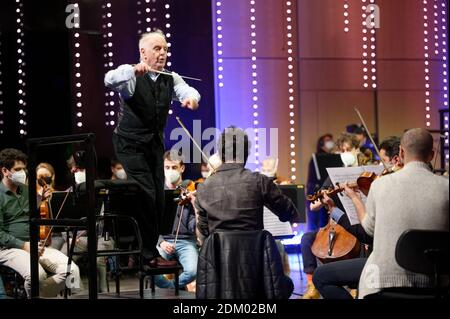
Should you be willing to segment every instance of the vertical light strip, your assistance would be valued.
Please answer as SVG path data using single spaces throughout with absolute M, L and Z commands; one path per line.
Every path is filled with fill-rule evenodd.
M 216 29 L 217 53 L 218 58 L 217 59 L 217 69 L 218 85 L 220 89 L 224 86 L 223 79 L 223 57 L 222 59 L 223 51 L 223 36 L 222 13 L 222 5 L 221 1 L 217 1 L 216 4 L 216 17 L 215 15 L 216 21 L 215 20 L 216 25 Z
M 289 122 L 290 148 L 290 168 L 291 178 L 294 182 L 297 178 L 296 173 L 296 162 L 295 155 L 296 157 L 295 148 L 296 147 L 295 140 L 295 108 L 294 85 L 294 53 L 293 48 L 296 47 L 293 42 L 293 15 L 294 17 L 292 0 L 285 2 L 286 6 L 286 30 L 288 54 L 287 58 L 288 62 L 288 96 L 289 114 L 290 118 Z
M 423 14 L 424 24 L 423 22 L 424 29 L 423 34 L 424 32 L 424 62 L 425 66 L 424 70 L 425 76 L 425 118 L 426 126 L 429 127 L 431 126 L 431 122 L 429 121 L 430 117 L 431 106 L 430 85 L 430 68 L 429 45 L 430 45 L 428 36 L 429 32 L 429 25 L 430 23 L 428 17 L 428 10 L 427 6 L 428 2 L 427 0 L 423 0 Z
M 440 21 L 441 41 L 442 79 L 443 109 L 448 109 L 448 50 L 448 46 L 447 13 L 446 1 L 442 0 L 440 8 L 439 7 L 438 1 L 435 0 L 436 9 L 440 12 L 440 20 L 438 17 L 434 18 L 438 21 L 438 33 L 439 31 L 439 23 Z M 440 129 L 445 129 L 444 149 L 445 167 L 448 168 L 449 162 L 449 131 L 449 111 L 443 113 L 444 121 L 444 127 Z
M 113 39 L 112 26 L 113 28 L 112 19 L 112 1 L 107 0 L 102 6 L 102 17 L 103 21 L 102 26 L 104 42 L 103 44 L 104 50 L 104 61 L 105 73 L 114 67 L 113 56 L 113 45 L 114 47 Z M 105 93 L 105 125 L 114 127 L 116 123 L 115 122 L 116 115 L 115 110 L 115 102 L 116 93 L 112 90 L 107 90 Z
M 442 78 L 443 100 L 443 107 L 448 109 L 448 51 L 447 26 L 447 20 L 446 13 L 447 15 L 446 1 L 442 0 L 441 5 L 440 11 L 441 33 L 441 41 L 442 49 L 441 47 L 442 59 Z M 439 21 L 438 17 L 435 19 Z M 437 25 L 438 29 L 439 31 L 439 25 Z
M 81 130 L 83 126 L 83 108 L 81 82 L 82 82 L 81 67 L 81 61 L 80 34 L 77 29 L 81 26 L 76 22 L 73 31 L 73 67 L 75 77 L 74 78 L 75 87 L 73 91 L 74 91 L 75 95 L 75 103 L 76 107 L 75 112 L 75 117 L 76 129 Z M 73 2 L 74 6 L 79 9 L 79 4 L 76 2 Z
M 259 171 L 259 136 L 258 127 L 259 123 L 258 118 L 258 79 L 257 68 L 256 45 L 256 15 L 255 0 L 250 0 L 250 41 L 251 39 L 250 47 L 252 83 L 251 87 L 252 91 L 252 104 L 253 120 L 254 134 L 255 156 L 255 161 L 256 171 Z
M 350 29 L 349 28 L 349 22 L 350 24 L 349 15 L 349 5 L 348 0 L 344 0 L 344 32 L 348 33 Z
M 374 11 L 370 9 L 369 17 L 367 11 L 372 7 L 370 6 L 375 4 L 375 0 L 369 0 L 370 4 L 367 4 L 367 0 L 362 0 L 362 18 L 363 46 L 363 54 L 362 52 L 363 60 L 363 84 L 364 88 L 368 88 L 377 89 L 377 78 L 376 74 L 377 70 L 376 61 L 376 31 L 374 19 Z M 370 26 L 367 25 L 367 21 L 372 21 Z M 370 16 L 370 20 L 368 19 Z
M 168 46 L 169 50 L 172 44 L 170 40 L 171 38 L 171 33 L 170 31 L 171 25 L 170 21 L 171 17 L 170 9 L 171 5 L 170 4 L 170 0 L 165 0 L 164 7 L 165 11 L 164 12 L 165 23 L 166 31 L 165 37 L 166 36 Z M 167 61 L 166 66 L 171 67 L 173 63 L 169 60 L 172 54 L 170 51 L 167 54 Z
M 20 0 L 16 0 L 16 5 L 15 9 L 16 15 L 16 22 L 17 44 L 17 63 L 18 83 L 17 100 L 18 98 L 19 114 L 18 118 L 19 120 L 19 133 L 21 137 L 27 136 L 27 124 L 26 119 L 27 112 L 26 91 L 25 93 L 26 83 L 25 78 L 26 74 L 24 69 L 25 67 L 24 36 L 24 25 L 23 2 Z
M 3 135 L 4 133 L 4 109 L 3 104 L 4 106 L 3 93 L 3 85 L 2 74 L 3 76 L 2 69 L 2 33 L 0 30 L 0 135 Z

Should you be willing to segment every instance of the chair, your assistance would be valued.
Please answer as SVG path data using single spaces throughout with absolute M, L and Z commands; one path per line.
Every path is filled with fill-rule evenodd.
M 396 261 L 400 266 L 408 271 L 427 275 L 433 278 L 433 287 L 429 288 L 407 287 L 383 289 L 376 298 L 428 299 L 448 297 L 448 283 L 444 287 L 441 282 L 442 275 L 449 275 L 449 231 L 418 230 L 410 229 L 404 232 L 399 238 L 396 245 L 395 254 Z
M 140 186 L 136 183 L 132 181 L 110 180 L 95 180 L 96 196 L 102 198 L 104 207 L 104 215 L 96 215 L 97 221 L 97 227 L 98 235 L 114 238 L 114 248 L 106 250 L 97 250 L 97 257 L 112 257 L 115 261 L 113 273 L 115 279 L 116 289 L 116 293 L 120 295 L 120 275 L 124 269 L 120 265 L 119 257 L 122 256 L 138 255 L 138 271 L 140 277 L 143 270 L 142 265 L 142 260 L 143 244 L 141 234 L 135 218 L 130 215 L 136 207 L 136 198 L 139 198 L 141 190 Z M 74 252 L 73 255 L 86 255 L 86 252 Z M 109 291 L 109 283 L 107 279 L 107 291 Z M 85 191 L 82 187 L 78 190 Z
M 179 274 L 182 269 L 181 265 L 177 264 L 176 266 L 170 267 L 154 267 L 144 266 L 143 270 L 139 278 L 140 282 L 139 287 L 140 294 L 140 298 L 143 298 L 143 293 L 144 285 L 143 283 L 146 277 L 150 277 L 150 282 L 151 292 L 155 294 L 155 280 L 154 275 L 170 274 L 174 274 L 175 278 L 175 283 L 174 281 L 175 289 L 175 295 L 179 295 Z M 146 279 L 146 289 L 148 283 Z
M 200 252 L 197 271 L 197 278 L 196 295 L 197 299 L 288 299 L 293 290 L 293 284 L 291 279 L 284 275 L 281 258 L 275 242 L 271 234 L 265 230 L 247 231 L 222 231 L 215 230 L 205 241 Z
M 4 265 L 0 265 L 0 275 L 4 280 L 4 284 L 7 295 L 11 295 L 15 299 L 26 299 L 27 297 L 26 292 L 24 288 L 24 281 L 22 277 L 18 273 L 12 269 Z

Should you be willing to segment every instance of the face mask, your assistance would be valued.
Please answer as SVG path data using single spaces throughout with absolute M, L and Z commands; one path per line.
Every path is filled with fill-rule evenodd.
M 80 184 L 86 182 L 86 172 L 84 171 L 78 171 L 74 173 L 75 180 L 76 184 Z
M 334 142 L 332 141 L 327 141 L 324 146 L 325 146 L 326 149 L 330 151 L 334 148 Z
M 171 184 L 175 184 L 180 178 L 181 177 L 180 173 L 176 170 L 165 170 L 165 177 L 167 181 Z
M 356 161 L 356 159 L 355 155 L 351 152 L 343 152 L 345 153 L 341 153 L 341 159 L 345 166 L 346 167 L 348 167 L 354 165 Z
M 13 183 L 17 186 L 20 184 L 25 184 L 26 180 L 26 174 L 24 170 L 19 170 L 21 171 L 13 172 L 12 174 L 10 179 L 11 179 Z
M 202 171 L 201 174 L 204 179 L 208 178 L 209 176 L 209 172 L 205 171 Z
M 118 179 L 123 180 L 127 179 L 127 175 L 124 169 L 120 169 L 116 171 L 116 174 L 115 174 Z

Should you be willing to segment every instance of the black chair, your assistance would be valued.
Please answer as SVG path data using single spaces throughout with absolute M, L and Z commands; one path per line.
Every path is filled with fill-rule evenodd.
M 397 263 L 403 268 L 411 272 L 427 275 L 431 277 L 433 286 L 429 288 L 407 287 L 383 289 L 375 298 L 380 298 L 423 299 L 448 298 L 449 294 L 448 287 L 448 282 L 443 284 L 441 281 L 442 276 L 448 276 L 449 272 L 449 231 L 418 230 L 410 229 L 404 232 L 400 237 L 396 245 L 395 256 Z
M 143 272 L 142 256 L 143 250 L 143 242 L 137 221 L 133 216 L 134 212 L 137 208 L 135 204 L 137 199 L 141 196 L 141 187 L 136 182 L 124 180 L 95 180 L 96 197 L 102 199 L 105 214 L 96 216 L 97 220 L 97 235 L 114 239 L 114 245 L 113 249 L 105 250 L 97 250 L 97 257 L 111 257 L 115 259 L 115 266 L 113 271 L 113 275 L 115 279 L 116 293 L 120 295 L 120 278 L 124 268 L 120 266 L 120 256 L 128 256 L 133 255 L 138 257 L 138 265 L 137 269 L 140 277 Z M 85 191 L 84 184 L 80 184 L 78 190 L 82 195 Z M 86 252 L 74 252 L 73 255 L 86 255 Z M 107 279 L 107 289 L 109 293 L 109 283 Z
M 12 297 L 15 299 L 26 299 L 27 297 L 26 292 L 24 288 L 24 281 L 22 277 L 18 273 L 12 269 L 4 265 L 0 265 L 0 277 L 2 277 L 4 282 L 6 293 L 7 295 Z
M 284 275 L 281 257 L 272 235 L 267 230 L 245 231 L 229 231 L 217 230 L 206 238 L 200 251 L 197 270 L 196 289 L 196 299 L 289 299 L 294 287 L 292 280 Z
M 145 288 L 147 288 L 148 282 L 145 277 L 150 277 L 150 285 L 152 294 L 156 293 L 155 292 L 155 278 L 154 276 L 158 275 L 169 274 L 173 274 L 175 278 L 175 283 L 174 281 L 175 289 L 175 295 L 179 295 L 179 274 L 182 269 L 181 265 L 177 264 L 177 265 L 170 267 L 154 267 L 144 266 L 139 278 L 140 284 L 139 282 L 139 286 L 140 298 L 142 299 L 144 295 L 143 291 L 144 289 L 144 280 L 146 281 Z

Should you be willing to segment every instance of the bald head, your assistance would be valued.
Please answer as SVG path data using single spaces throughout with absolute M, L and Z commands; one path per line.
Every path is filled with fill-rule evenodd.
M 408 130 L 404 133 L 401 139 L 401 146 L 404 152 L 405 161 L 409 161 L 416 160 L 426 162 L 430 162 L 434 155 L 433 146 L 433 138 L 431 134 L 426 130 L 421 128 L 416 128 Z

